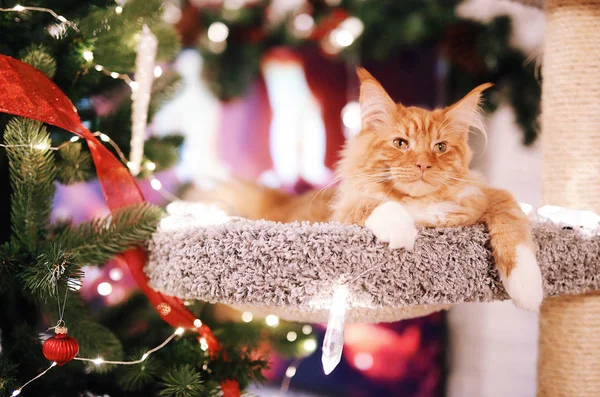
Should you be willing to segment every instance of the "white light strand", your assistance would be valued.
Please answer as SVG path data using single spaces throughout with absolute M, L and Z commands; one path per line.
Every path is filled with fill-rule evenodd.
M 128 74 L 122 73 L 117 72 L 109 70 L 105 67 L 102 65 L 95 63 L 94 62 L 93 67 L 96 71 L 97 71 L 101 72 L 106 75 L 111 77 L 114 79 L 120 79 L 126 82 L 130 87 L 136 85 L 136 82 L 130 78 Z
M 94 359 L 78 357 L 75 357 L 74 360 L 89 362 L 91 362 L 97 365 L 107 364 L 118 365 L 134 365 L 139 364 L 145 361 L 150 355 L 166 346 L 169 342 L 177 336 L 182 335 L 185 331 L 185 329 L 180 327 L 175 330 L 168 338 L 159 345 L 143 354 L 141 358 L 137 360 L 131 361 L 115 361 L 105 360 L 100 357 Z
M 64 16 L 58 14 L 51 9 L 47 8 L 30 6 L 23 6 L 18 4 L 10 8 L 0 8 L 0 12 L 25 12 L 30 11 L 45 12 L 51 15 L 56 19 L 62 23 L 71 27 L 75 31 L 79 32 L 79 30 L 76 25 L 76 24 L 71 21 L 67 20 Z
M 329 375 L 339 363 L 341 359 L 344 343 L 344 334 L 345 318 L 348 294 L 348 287 L 342 284 L 335 287 L 333 295 L 329 318 L 323 343 L 322 352 L 322 363 L 325 374 Z
M 181 201 L 179 197 L 164 189 L 163 185 L 155 176 L 153 172 L 156 168 L 156 164 L 152 162 L 146 163 L 146 168 L 149 172 L 149 179 L 152 188 L 161 194 L 162 197 L 170 202 Z M 49 146 L 42 144 L 24 144 L 10 145 L 0 144 L 0 147 L 9 148 L 15 148 L 19 147 L 30 148 L 40 150 L 58 150 L 72 143 L 79 141 L 79 136 L 73 136 L 70 140 L 65 142 L 57 147 Z M 130 163 L 125 156 L 123 152 L 117 144 L 107 135 L 98 131 L 93 133 L 93 135 L 100 138 L 104 142 L 108 143 L 116 152 L 120 160 L 130 168 Z
M 292 379 L 295 375 L 299 366 L 302 362 L 304 358 L 299 358 L 301 359 L 297 359 L 290 364 L 286 370 L 284 379 L 283 380 L 280 389 L 280 395 L 284 395 L 288 390 Z
M 17 396 L 21 393 L 22 389 L 26 387 L 26 386 L 39 378 L 43 376 L 51 369 L 57 365 L 57 363 L 56 362 L 52 362 L 50 366 L 45 370 L 36 376 L 25 383 L 20 387 L 12 392 L 11 396 L 13 397 Z
M 144 361 L 152 354 L 166 346 L 169 342 L 177 336 L 181 335 L 185 332 L 185 328 L 179 327 L 164 341 L 159 345 L 143 354 L 140 359 L 132 361 L 115 361 L 105 360 L 100 357 L 94 359 L 79 357 L 75 357 L 74 360 L 80 361 L 91 362 L 97 365 L 107 364 L 118 365 L 134 365 L 142 363 Z M 52 364 L 44 371 L 25 383 L 20 387 L 18 389 L 14 390 L 11 396 L 14 397 L 20 395 L 21 391 L 29 384 L 45 375 L 52 368 L 58 364 L 56 362 L 52 362 Z
M 134 78 L 136 84 L 132 86 L 132 123 L 130 148 L 131 146 L 130 156 L 129 160 L 131 164 L 130 169 L 133 175 L 138 175 L 141 170 L 141 163 L 143 156 L 144 144 L 148 112 L 154 75 L 155 64 L 158 42 L 156 38 L 147 25 L 144 24 L 140 37 L 137 49 Z

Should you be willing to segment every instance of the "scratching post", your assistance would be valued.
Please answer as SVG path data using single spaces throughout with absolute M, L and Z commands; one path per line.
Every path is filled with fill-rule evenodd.
M 547 26 L 543 65 L 542 110 L 543 174 L 543 187 L 544 201 L 549 204 L 600 212 L 600 37 L 597 30 L 600 25 L 600 0 L 547 0 L 545 4 Z M 600 293 L 584 295 L 552 298 L 544 301 L 541 311 L 538 369 L 538 397 L 583 397 L 600 396 Z

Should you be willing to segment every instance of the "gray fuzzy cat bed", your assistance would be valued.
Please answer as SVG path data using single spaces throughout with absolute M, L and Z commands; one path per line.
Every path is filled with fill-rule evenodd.
M 341 282 L 347 284 L 349 291 L 346 323 L 393 321 L 423 315 L 446 308 L 451 304 L 508 299 L 493 263 L 487 232 L 483 226 L 420 230 L 413 252 L 389 251 L 386 245 L 377 241 L 371 232 L 363 228 L 335 223 L 311 224 L 289 224 L 228 218 L 224 215 L 196 216 L 188 214 L 169 215 L 149 243 L 149 258 L 146 270 L 152 287 L 164 293 L 182 298 L 222 303 L 260 315 L 274 314 L 286 320 L 327 323 L 334 286 Z M 533 230 L 538 260 L 543 275 L 545 296 L 581 293 L 600 289 L 600 236 L 596 233 L 558 225 L 548 221 L 535 221 Z

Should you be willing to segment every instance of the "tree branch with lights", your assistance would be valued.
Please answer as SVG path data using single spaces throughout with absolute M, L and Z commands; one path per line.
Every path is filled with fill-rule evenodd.
M 232 314 L 224 320 L 212 306 L 197 302 L 186 307 L 179 327 L 173 317 L 184 306 L 180 301 L 149 291 L 142 272 L 134 274 L 145 294 L 137 294 L 121 305 L 91 311 L 80 290 L 85 266 L 102 266 L 109 259 L 121 254 L 132 272 L 132 263 L 143 264 L 143 252 L 139 249 L 155 229 L 163 214 L 160 208 L 144 203 L 130 173 L 149 179 L 152 189 L 166 193 L 154 172 L 172 165 L 177 155 L 170 149 L 182 143 L 178 137 L 147 140 L 132 162 L 130 157 L 131 125 L 136 125 L 138 136 L 145 132 L 145 123 L 174 89 L 175 75 L 152 62 L 144 66 L 145 78 L 135 73 L 139 39 L 145 25 L 157 39 L 156 62 L 167 62 L 179 49 L 173 29 L 161 20 L 162 2 L 135 0 L 104 8 L 68 0 L 52 8 L 44 8 L 44 0 L 33 7 L 17 5 L 0 10 L 0 27 L 4 40 L 0 47 L 0 77 L 3 82 L 0 119 L 0 203 L 0 298 L 4 304 L 0 322 L 0 395 L 41 395 L 58 396 L 87 394 L 186 396 L 211 395 L 221 392 L 228 396 L 239 396 L 239 390 L 263 379 L 262 370 L 267 367 L 264 350 L 258 348 L 265 342 L 294 357 L 301 357 L 316 350 L 314 335 L 301 326 L 270 319 L 266 324 L 252 319 L 251 313 Z M 76 225 L 50 221 L 56 183 L 71 184 L 98 177 L 112 214 Z M 89 105 L 91 98 L 108 90 L 130 90 L 146 99 L 132 121 L 132 99 L 128 94 L 118 101 L 118 108 L 102 114 Z M 55 81 L 47 84 L 44 76 L 12 58 L 19 58 Z M 70 101 L 63 99 L 61 88 L 80 111 L 78 116 Z M 44 86 L 55 98 L 39 95 Z M 6 113 L 37 118 L 14 117 Z M 149 302 L 146 296 L 162 300 Z

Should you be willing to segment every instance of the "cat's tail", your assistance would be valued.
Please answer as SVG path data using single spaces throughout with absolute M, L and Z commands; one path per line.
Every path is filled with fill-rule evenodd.
M 486 192 L 489 204 L 484 216 L 484 220 L 490 233 L 492 250 L 496 265 L 505 288 L 517 307 L 528 310 L 537 311 L 543 298 L 543 293 L 541 273 L 536 260 L 535 249 L 531 234 L 531 228 L 528 218 L 522 211 L 519 205 L 509 192 L 497 189 L 487 188 Z
M 248 219 L 257 220 L 262 219 L 279 221 L 280 214 L 280 210 L 288 205 L 296 196 L 282 191 L 239 179 L 236 179 L 219 183 L 215 188 L 206 193 L 206 197 L 211 201 L 222 207 L 228 212 Z
M 228 213 L 253 220 L 263 219 L 278 222 L 306 221 L 311 222 L 327 222 L 330 217 L 330 210 L 329 206 L 334 194 L 334 189 L 311 190 L 301 195 L 290 194 L 280 190 L 270 188 L 250 182 L 239 180 L 233 180 L 220 183 L 217 187 L 206 193 L 205 201 L 210 201 L 220 206 Z

